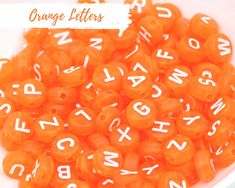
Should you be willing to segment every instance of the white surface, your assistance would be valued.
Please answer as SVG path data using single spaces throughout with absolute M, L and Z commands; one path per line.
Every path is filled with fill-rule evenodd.
M 232 42 L 234 46 L 235 42 L 235 26 L 234 22 L 235 16 L 235 0 L 205 0 L 201 1 L 197 0 L 155 0 L 155 2 L 171 2 L 176 4 L 182 11 L 185 17 L 190 18 L 194 14 L 199 12 L 207 14 L 215 19 L 219 24 L 222 32 L 228 35 Z M 22 45 L 22 29 L 0 29 L 0 57 L 11 57 Z M 235 188 L 235 164 L 228 168 L 218 173 L 215 180 L 205 185 L 201 184 L 197 185 L 198 188 Z M 2 165 L 0 165 L 0 188 L 17 188 L 17 182 L 13 180 L 7 178 L 2 171 Z M 54 0 L 0 0 L 0 3 L 21 2 L 55 2 Z M 5 151 L 0 147 L 0 164 L 5 154 Z M 57 0 L 56 2 L 70 2 L 69 0 Z M 118 0 L 109 0 L 109 2 L 121 2 Z M 235 65 L 234 55 L 232 61 Z

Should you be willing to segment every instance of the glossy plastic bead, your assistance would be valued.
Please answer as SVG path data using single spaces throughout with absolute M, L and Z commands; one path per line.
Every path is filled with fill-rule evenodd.
M 156 17 L 152 16 L 145 16 L 138 22 L 138 26 L 139 30 L 138 33 L 142 41 L 148 45 L 151 46 L 155 45 L 160 42 L 163 38 L 164 33 L 163 32 L 163 27 L 160 22 Z
M 28 79 L 21 82 L 20 85 L 18 95 L 20 104 L 25 107 L 28 108 L 34 108 L 39 107 L 43 104 L 45 100 L 47 95 L 45 86 L 44 85 L 44 84 L 36 80 L 32 79 Z
M 123 81 L 123 87 L 125 94 L 129 97 L 134 99 L 139 98 L 144 98 L 150 95 L 152 88 L 152 80 L 150 76 L 146 73 L 142 71 L 138 70 L 134 71 L 132 71 L 128 73 L 125 77 Z
M 21 179 L 19 178 L 31 172 L 33 168 L 34 162 L 34 161 L 30 154 L 27 153 L 22 151 L 12 151 L 14 152 L 9 152 L 6 156 L 3 161 L 3 169 L 6 174 L 10 177 L 16 179 Z
M 200 113 L 195 111 L 188 111 L 190 112 L 185 112 L 180 115 L 177 119 L 177 130 L 178 130 L 180 134 L 184 135 L 192 139 L 197 139 L 203 136 L 207 130 L 208 128 L 208 122 L 204 116 Z
M 211 61 L 216 64 L 220 64 L 226 62 L 230 59 L 232 52 L 232 46 L 231 42 L 228 37 L 224 34 L 220 33 L 218 33 L 211 36 L 207 39 L 205 44 L 206 54 L 207 56 L 210 60 Z
M 119 150 L 118 151 L 115 147 L 109 146 L 104 146 L 106 147 L 102 147 L 97 150 L 96 151 L 94 155 L 93 162 L 94 169 L 95 169 L 97 173 L 103 175 L 101 176 L 109 177 L 111 176 L 114 170 L 122 167 L 123 161 L 122 155 Z
M 180 57 L 184 60 L 192 63 L 196 63 L 201 61 L 205 56 L 204 50 L 205 51 L 203 44 L 198 39 L 191 37 L 185 36 L 184 38 L 183 36 L 179 42 L 178 50 Z
M 226 143 L 231 137 L 233 133 L 234 129 L 234 127 L 232 123 L 226 119 L 218 119 L 212 122 L 211 121 L 211 126 L 208 131 L 205 135 L 205 138 L 209 144 L 210 143 L 213 147 L 219 147 Z
M 87 142 L 88 144 L 91 148 L 96 150 L 97 149 L 101 147 L 108 146 L 110 145 L 108 138 L 102 134 L 98 133 L 94 133 L 90 135 L 89 135 L 87 139 Z
M 14 104 L 10 99 L 6 98 L 0 98 L 0 130 L 3 127 L 4 123 L 4 122 L 8 116 L 10 114 L 14 112 L 15 110 L 15 106 Z
M 64 188 L 70 188 L 77 187 L 80 188 L 78 187 L 85 188 L 90 188 L 89 184 L 87 182 L 80 180 L 79 180 L 73 179 L 75 180 L 70 180 L 61 187 Z
M 176 135 L 176 126 L 174 121 L 169 118 L 165 117 L 160 117 L 156 118 L 152 126 L 146 129 L 145 132 L 148 136 L 149 139 L 158 142 L 164 142 L 168 140 L 175 135 Z
M 174 27 L 173 31 L 177 36 L 177 37 L 181 39 L 181 38 L 189 35 L 190 33 L 190 20 L 186 18 L 182 17 L 181 17 L 177 19 Z
M 71 57 L 65 52 L 63 51 L 56 51 L 52 54 L 51 55 L 51 60 L 52 58 L 53 62 L 57 63 L 55 64 L 58 65 L 60 70 L 63 70 L 68 68 L 72 66 L 73 64 Z
M 176 187 L 189 188 L 188 183 L 186 179 L 180 172 L 174 171 L 169 171 L 167 172 L 166 172 L 161 176 L 159 181 L 158 183 L 158 187 L 165 188 L 174 187 L 178 186 Z
M 18 149 L 20 150 L 28 153 L 35 158 L 36 158 L 41 154 L 42 154 L 44 149 L 43 145 L 39 142 L 34 140 L 27 140 L 25 141 L 19 145 Z
M 191 80 L 192 74 L 190 70 L 190 69 L 185 66 L 179 65 L 181 66 L 175 66 L 171 68 L 166 72 L 165 83 L 168 88 L 173 94 L 178 95 L 182 94 L 187 90 Z
M 87 81 L 88 77 L 88 75 L 86 69 L 82 67 L 77 66 L 73 66 L 60 72 L 58 76 L 58 82 L 63 86 L 72 87 L 76 87 L 81 85 Z
M 181 165 L 191 160 L 193 156 L 195 151 L 194 146 L 192 142 L 188 137 L 181 135 L 176 135 L 176 136 L 172 138 L 165 143 L 163 147 L 164 152 L 164 156 L 167 162 L 173 165 Z
M 127 152 L 135 151 L 139 144 L 140 140 L 139 132 L 133 128 L 127 125 L 121 125 L 113 129 L 110 135 L 110 141 L 111 145 L 118 149 L 119 151 L 124 153 Z
M 214 178 L 215 174 L 215 169 L 213 160 L 209 151 L 205 150 L 197 150 L 194 156 L 194 162 L 196 171 L 198 176 L 200 180 L 206 182 L 210 181 Z
M 76 109 L 71 112 L 68 119 L 68 127 L 70 131 L 74 134 L 78 136 L 86 136 L 94 132 L 95 130 L 95 125 L 96 113 L 91 109 L 87 107 L 82 107 L 77 109 Z
M 127 106 L 126 111 L 126 116 L 127 120 L 130 124 L 132 126 L 135 128 L 140 129 L 144 129 L 150 127 L 153 123 L 155 119 L 156 113 L 156 108 L 153 102 L 147 99 L 138 99 L 134 100 Z
M 45 143 L 52 143 L 50 142 L 54 139 L 53 138 L 64 132 L 64 124 L 61 118 L 58 116 L 54 114 L 44 114 L 37 119 L 34 125 L 34 138 L 39 141 Z
M 80 152 L 80 143 L 77 137 L 74 135 L 70 133 L 62 133 L 54 138 L 51 145 L 51 150 L 53 155 L 56 160 L 64 163 L 68 162 L 72 162 L 79 156 Z
M 0 136 L 0 140 L 2 147 L 8 151 L 14 151 L 18 148 L 18 144 L 17 142 L 10 139 L 5 135 L 3 131 L 1 131 Z
M 154 81 L 152 85 L 152 90 L 150 98 L 155 104 L 157 104 L 161 102 L 161 100 L 166 99 L 164 98 L 169 97 L 169 91 L 167 87 L 162 82 L 158 81 Z
M 13 141 L 18 142 L 29 139 L 33 134 L 33 123 L 34 125 L 33 119 L 29 114 L 25 112 L 18 111 L 9 115 L 5 122 L 4 123 L 4 128 L 3 130 L 5 135 Z
M 193 16 L 190 21 L 190 29 L 192 33 L 196 35 L 196 36 L 200 38 L 205 39 L 214 34 L 218 31 L 218 24 L 210 17 L 204 14 L 198 13 Z
M 122 85 L 122 75 L 118 67 L 113 64 L 104 64 L 106 65 L 101 65 L 96 68 L 93 74 L 92 78 L 92 82 L 95 88 L 99 89 L 100 90 L 120 90 Z

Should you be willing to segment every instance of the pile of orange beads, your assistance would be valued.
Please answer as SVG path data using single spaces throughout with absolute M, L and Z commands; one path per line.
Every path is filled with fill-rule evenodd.
M 220 32 L 217 22 L 205 14 L 196 14 L 190 19 L 184 18 L 178 8 L 171 3 L 153 4 L 148 0 L 140 2 L 133 0 L 125 0 L 130 4 L 133 23 L 120 37 L 117 30 L 83 30 L 61 29 L 31 29 L 24 34 L 28 45 L 11 59 L 1 59 L 0 86 L 0 111 L 1 143 L 8 152 L 3 162 L 3 169 L 8 176 L 19 180 L 19 188 L 168 188 L 186 188 L 200 181 L 209 183 L 215 176 L 216 171 L 231 165 L 235 160 L 235 70 L 229 62 L 233 48 L 228 37 Z

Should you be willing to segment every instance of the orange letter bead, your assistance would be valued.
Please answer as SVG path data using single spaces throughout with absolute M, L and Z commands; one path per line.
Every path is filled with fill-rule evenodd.
M 213 147 L 219 147 L 226 143 L 232 136 L 233 135 L 234 127 L 232 123 L 226 119 L 222 118 L 224 119 L 218 119 L 211 123 L 211 127 L 208 131 L 206 135 L 205 133 L 205 138 L 209 144 L 210 143 Z
M 40 82 L 34 79 L 29 79 L 21 82 L 20 85 L 18 95 L 20 104 L 25 107 L 28 108 L 36 108 L 41 106 L 44 102 L 46 98 L 46 89 L 43 83 Z
M 25 152 L 21 151 L 12 151 L 14 152 L 9 152 L 5 157 L 2 164 L 4 172 L 6 173 L 6 175 L 12 178 L 17 179 L 21 179 L 19 178 L 31 172 L 33 168 L 34 162 L 34 161 L 31 155 Z
M 154 104 L 151 100 L 145 99 L 138 99 L 134 100 L 127 106 L 126 111 L 126 116 L 127 120 L 130 124 L 132 126 L 138 129 L 144 129 L 150 127 L 153 123 L 155 119 L 156 113 L 156 108 Z
M 39 187 L 42 186 L 42 187 L 44 186 L 49 187 L 49 185 L 52 179 L 54 173 L 55 167 L 54 161 L 53 160 L 50 154 L 50 151 L 45 151 L 44 153 L 39 156 L 38 157 L 35 163 L 34 168 L 32 172 L 32 178 L 34 185 L 39 186 Z
M 205 56 L 204 52 L 204 48 L 202 44 L 198 39 L 191 37 L 185 36 L 184 38 L 183 36 L 179 42 L 178 50 L 180 57 L 184 60 L 188 62 L 195 63 L 200 62 Z
M 87 139 L 87 142 L 89 146 L 93 149 L 98 149 L 98 148 L 110 145 L 109 142 L 109 140 L 102 134 L 98 133 L 94 133 L 90 135 L 89 135 Z
M 214 178 L 215 174 L 215 169 L 213 160 L 209 152 L 210 151 L 203 149 L 205 150 L 200 150 L 196 151 L 195 155 L 194 156 L 194 165 L 198 176 L 200 180 L 204 182 L 208 182 L 212 180 Z
M 164 156 L 167 162 L 168 162 L 173 165 L 181 165 L 191 160 L 194 155 L 194 146 L 192 142 L 188 137 L 181 135 L 176 135 L 176 136 L 172 138 L 165 143 L 163 147 L 164 149 Z
M 95 130 L 95 123 L 96 115 L 94 111 L 87 107 L 81 107 L 79 108 L 74 110 L 70 113 L 68 121 L 68 127 L 71 132 L 72 133 L 78 136 L 86 136 L 94 132 Z
M 161 188 L 175 188 L 173 187 L 182 188 L 189 188 L 188 183 L 186 179 L 180 172 L 174 171 L 169 171 L 167 172 L 166 172 L 161 176 L 159 181 L 158 183 L 158 187 Z
M 232 46 L 231 42 L 228 37 L 224 34 L 220 33 L 218 33 L 211 36 L 207 39 L 205 44 L 206 54 L 207 56 L 213 63 L 218 64 L 225 62 L 226 62 L 230 59 L 232 52 Z
M 165 47 L 161 48 L 157 48 L 153 53 L 152 56 L 155 60 L 156 61 L 158 66 L 160 69 L 161 70 L 167 70 L 172 67 L 176 66 L 179 62 L 179 56 L 177 52 L 172 48 Z
M 121 153 L 115 148 L 111 146 L 106 146 L 100 148 L 95 152 L 93 160 L 93 164 L 95 171 L 99 174 L 103 176 L 108 177 L 112 176 L 114 170 L 122 167 L 123 159 Z
M 79 155 L 80 153 L 80 143 L 77 137 L 72 134 L 68 133 L 62 133 L 54 138 L 51 145 L 51 150 L 53 155 L 57 161 L 65 163 L 73 162 Z
M 188 111 L 190 112 L 185 112 L 180 115 L 177 119 L 177 128 L 180 134 L 184 135 L 192 139 L 197 139 L 203 136 L 207 130 L 208 126 L 208 123 L 204 116 L 200 113 L 195 111 Z
M 154 14 L 155 14 L 162 25 L 164 29 L 165 32 L 171 30 L 174 25 L 177 18 L 181 16 L 180 10 L 174 5 L 170 3 L 161 3 L 163 4 L 158 3 L 154 5 Z
M 11 139 L 12 141 L 19 142 L 29 139 L 32 136 L 33 132 L 33 119 L 28 113 L 24 112 L 17 111 L 9 115 L 4 124 L 4 128 L 3 130 L 5 135 Z
M 151 141 L 152 140 L 158 142 L 164 142 L 168 140 L 176 134 L 176 126 L 174 121 L 169 118 L 165 117 L 159 117 L 157 118 L 156 118 L 152 126 L 145 130 L 145 132 Z
M 139 28 L 138 31 L 139 29 L 138 33 L 142 41 L 148 45 L 151 46 L 155 45 L 160 42 L 163 38 L 164 33 L 163 32 L 163 27 L 160 22 L 156 17 L 152 16 L 145 16 L 137 23 Z
M 6 98 L 0 98 L 0 130 L 3 127 L 4 123 L 4 122 L 8 116 L 10 114 L 14 112 L 15 110 L 15 106 L 13 102 L 9 99 L 5 97 Z
M 218 29 L 218 24 L 210 17 L 204 14 L 198 13 L 193 16 L 190 21 L 190 29 L 193 34 L 197 37 L 204 39 L 205 39 L 214 34 L 217 33 Z
M 103 108 L 98 115 L 95 122 L 95 126 L 98 132 L 105 134 L 103 135 L 107 135 L 111 132 L 112 132 L 114 128 L 119 126 L 121 122 L 121 115 L 122 115 L 120 110 L 114 107 L 110 106 L 107 106 Z
M 181 38 L 189 35 L 190 33 L 190 20 L 186 18 L 182 17 L 181 17 L 177 19 L 174 27 L 173 31 L 180 40 Z
M 104 64 L 106 65 L 101 65 L 96 68 L 92 76 L 92 82 L 95 88 L 96 88 L 100 90 L 120 90 L 122 85 L 122 75 L 118 67 L 114 64 Z
M 180 95 L 186 92 L 190 83 L 192 75 L 190 69 L 185 66 L 177 66 L 170 68 L 166 73 L 165 79 L 165 83 L 166 85 L 172 93 L 176 95 Z
M 144 98 L 150 95 L 152 90 L 152 80 L 150 76 L 144 72 L 139 70 L 135 70 L 137 71 L 132 71 L 128 73 L 125 77 L 123 81 L 123 87 L 125 94 L 129 97 L 134 99 L 139 98 Z
M 73 66 L 60 72 L 58 76 L 58 82 L 63 86 L 72 87 L 76 87 L 81 85 L 86 82 L 88 78 L 88 74 L 85 68 L 77 66 Z
M 71 180 L 70 180 L 63 185 L 62 188 L 91 188 L 89 184 L 86 182 L 81 180 L 73 179 Z
M 113 146 L 119 150 L 119 151 L 124 153 L 128 151 L 133 151 L 138 147 L 140 139 L 139 132 L 133 128 L 127 125 L 120 125 L 111 132 L 110 137 L 110 141 L 112 145 Z
M 63 133 L 64 131 L 64 124 L 60 117 L 54 114 L 49 114 L 49 113 L 41 116 L 37 119 L 34 125 L 34 127 L 35 139 L 44 143 L 51 143 L 52 139 L 58 135 Z

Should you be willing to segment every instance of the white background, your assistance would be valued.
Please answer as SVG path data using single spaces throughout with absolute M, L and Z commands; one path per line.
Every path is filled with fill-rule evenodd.
M 219 24 L 222 32 L 228 35 L 232 42 L 234 46 L 235 42 L 235 26 L 234 22 L 235 18 L 235 0 L 153 0 L 156 2 L 171 2 L 177 5 L 182 11 L 185 17 L 190 18 L 194 14 L 199 12 L 207 14 L 215 19 Z M 8 58 L 12 56 L 23 44 L 22 35 L 23 29 L 0 29 L 0 57 Z M 197 187 L 203 188 L 205 187 L 209 188 L 213 187 L 220 188 L 231 188 L 235 187 L 235 164 L 222 172 L 219 172 L 215 180 L 207 185 L 198 185 Z M 13 180 L 7 178 L 2 171 L 2 165 L 0 165 L 0 184 L 0 188 L 17 188 L 17 182 Z M 72 0 L 36 0 L 0 0 L 0 3 L 27 2 L 77 2 Z M 2 160 L 6 152 L 0 147 L 0 164 L 2 163 Z M 109 0 L 109 2 L 121 2 L 118 0 Z M 232 61 L 235 66 L 234 57 L 233 55 Z M 233 170 L 234 168 L 234 172 L 230 174 Z

